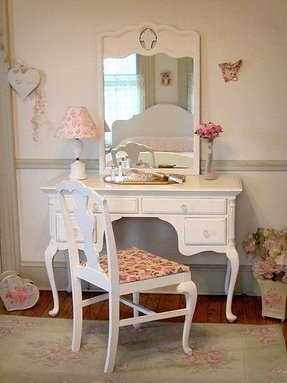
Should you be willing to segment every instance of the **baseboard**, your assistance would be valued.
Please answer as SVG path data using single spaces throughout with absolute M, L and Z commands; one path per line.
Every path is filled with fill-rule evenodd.
M 199 294 L 216 295 L 224 295 L 224 288 L 226 265 L 215 265 L 209 264 L 207 265 L 191 265 L 192 280 L 193 279 L 197 286 Z M 29 262 L 22 262 L 21 269 L 21 277 L 32 280 L 37 285 L 40 290 L 49 290 L 50 286 L 44 262 Z M 250 266 L 246 265 L 241 265 L 239 271 L 237 282 L 235 288 L 235 294 L 259 295 L 259 291 Z M 54 261 L 54 270 L 57 287 L 59 291 L 65 291 L 68 285 L 66 265 L 65 262 L 59 261 Z M 88 290 L 93 290 L 94 288 L 86 284 L 85 289 Z M 173 291 L 159 290 L 162 292 L 171 292 Z

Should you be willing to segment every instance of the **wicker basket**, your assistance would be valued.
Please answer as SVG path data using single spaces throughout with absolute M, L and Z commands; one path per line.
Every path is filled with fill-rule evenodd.
M 270 317 L 283 320 L 287 317 L 287 284 L 277 281 L 257 279 L 259 286 L 261 294 L 262 302 L 262 316 Z

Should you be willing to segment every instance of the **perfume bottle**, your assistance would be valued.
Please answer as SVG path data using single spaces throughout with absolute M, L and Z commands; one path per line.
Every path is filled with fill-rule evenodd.
M 123 159 L 119 160 L 118 165 L 118 180 L 121 182 L 123 179 L 123 168 L 124 164 L 122 160 Z
M 114 182 L 116 181 L 116 168 L 115 164 L 112 164 L 111 169 L 111 181 Z

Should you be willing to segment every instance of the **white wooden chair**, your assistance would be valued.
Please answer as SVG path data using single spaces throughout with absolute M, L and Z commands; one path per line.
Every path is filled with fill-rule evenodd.
M 114 368 L 118 341 L 119 327 L 130 325 L 137 327 L 140 323 L 180 316 L 185 316 L 183 328 L 182 343 L 184 352 L 190 355 L 192 351 L 188 342 L 191 324 L 197 299 L 197 290 L 187 266 L 171 261 L 136 248 L 132 248 L 117 252 L 114 234 L 107 203 L 98 193 L 87 187 L 80 181 L 63 181 L 57 188 L 67 234 L 68 247 L 73 304 L 73 323 L 72 350 L 76 352 L 80 349 L 82 330 L 82 313 L 83 307 L 109 298 L 109 330 L 106 360 L 104 368 L 104 372 L 112 372 Z M 185 294 L 186 300 L 186 308 L 157 313 L 139 305 L 139 292 L 170 285 L 177 285 L 177 292 Z M 79 254 L 73 225 L 66 197 L 67 193 L 74 197 L 75 203 L 74 214 L 78 227 L 81 231 L 84 239 L 84 250 L 86 258 L 86 262 L 80 262 Z M 97 251 L 94 242 L 95 216 L 89 209 L 91 197 L 92 205 L 96 204 L 98 213 L 96 219 L 97 225 L 102 225 L 105 234 L 107 255 L 100 255 Z M 82 292 L 81 281 L 86 281 L 108 292 L 83 301 Z M 130 318 L 120 320 L 120 312 L 119 308 L 120 302 L 132 307 L 134 315 Z M 125 294 L 132 294 L 133 301 L 126 298 Z
M 111 153 L 113 164 L 118 167 L 118 162 L 117 153 L 122 152 L 126 153 L 128 156 L 130 160 L 131 167 L 134 167 L 135 164 L 139 162 L 140 158 L 140 153 L 146 153 L 146 152 L 150 154 L 149 159 L 150 157 L 148 164 L 152 167 L 156 167 L 154 151 L 152 148 L 146 145 L 137 143 L 132 141 L 129 141 L 122 145 L 119 145 L 115 148 L 111 149 Z M 148 161 L 143 161 L 146 162 Z

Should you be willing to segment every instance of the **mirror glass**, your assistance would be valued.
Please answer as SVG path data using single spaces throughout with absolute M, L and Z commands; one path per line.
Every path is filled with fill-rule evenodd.
M 101 126 L 102 128 L 100 158 L 100 170 L 107 174 L 113 165 L 118 166 L 120 161 L 124 161 L 126 165 L 135 168 L 153 169 L 157 168 L 164 172 L 174 172 L 188 174 L 199 174 L 199 139 L 194 133 L 194 129 L 199 122 L 199 42 L 192 44 L 191 49 L 178 53 L 179 40 L 188 36 L 191 44 L 193 34 L 178 35 L 176 41 L 170 38 L 173 34 L 177 35 L 178 31 L 166 26 L 169 35 L 165 37 L 165 41 L 161 49 L 155 50 L 160 34 L 160 27 L 153 25 L 153 28 L 141 27 L 142 32 L 132 29 L 127 30 L 125 40 L 130 39 L 131 47 L 123 39 L 125 33 L 104 35 L 100 40 L 100 44 L 102 55 L 100 64 L 101 70 L 99 94 L 101 92 L 99 112 L 102 116 Z M 147 30 L 152 30 L 151 41 L 147 37 L 145 41 L 139 37 Z M 132 142 L 136 147 L 132 147 L 132 152 L 127 152 L 126 144 Z M 139 46 L 133 49 L 135 37 Z M 130 30 L 135 34 L 134 38 L 129 34 Z M 151 158 L 150 148 L 154 152 Z M 145 150 L 145 145 L 150 150 Z M 139 151 L 138 145 L 142 145 Z M 121 50 L 121 40 L 123 45 Z

